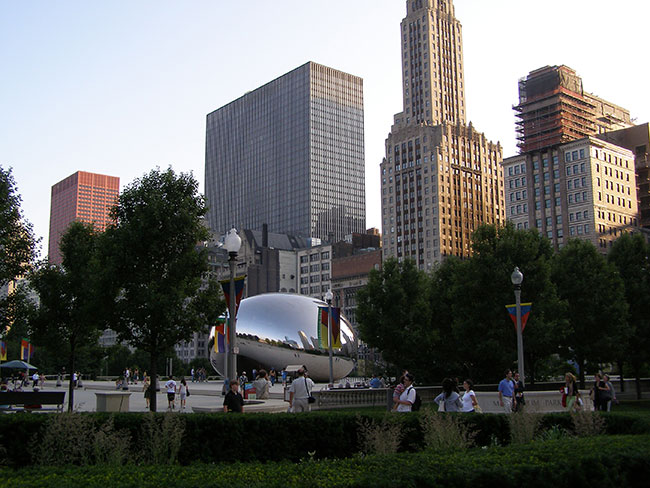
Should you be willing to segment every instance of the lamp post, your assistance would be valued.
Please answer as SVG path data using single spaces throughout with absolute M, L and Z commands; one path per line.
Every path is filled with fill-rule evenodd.
M 511 281 L 514 286 L 514 291 L 516 302 L 516 323 L 517 339 L 518 361 L 518 368 L 522 384 L 525 385 L 524 361 L 523 350 L 523 336 L 522 331 L 521 308 L 521 285 L 524 277 L 518 267 L 516 267 L 511 275 Z
M 241 239 L 238 235 L 236 229 L 232 228 L 225 237 L 224 242 L 224 247 L 229 254 L 230 282 L 229 318 L 226 350 L 225 373 L 227 381 L 237 377 L 236 355 L 238 352 L 236 345 L 236 312 L 235 271 L 237 255 L 241 245 Z
M 332 331 L 332 307 L 331 307 L 333 295 L 331 289 L 328 290 L 325 296 L 328 306 L 328 335 L 329 357 L 329 387 L 332 388 L 334 379 L 333 378 L 333 355 L 332 342 L 333 338 Z

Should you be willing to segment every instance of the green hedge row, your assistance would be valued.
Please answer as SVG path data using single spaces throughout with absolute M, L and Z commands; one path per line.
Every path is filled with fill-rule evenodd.
M 316 458 L 345 458 L 360 452 L 358 434 L 358 413 L 329 411 L 298 415 L 286 414 L 262 414 L 240 415 L 206 414 L 176 415 L 184 422 L 184 433 L 177 461 L 183 466 L 197 462 L 211 463 L 216 460 L 237 461 L 297 461 L 314 451 Z M 54 415 L 15 414 L 0 416 L 0 445 L 6 452 L 0 452 L 0 463 L 12 466 L 26 466 L 35 464 L 36 447 L 42 439 L 46 424 Z M 481 414 L 460 414 L 476 434 L 475 442 L 480 446 L 497 444 L 506 445 L 509 441 L 509 425 L 506 415 Z M 115 429 L 128 431 L 136 450 L 142 435 L 144 413 L 107 414 L 103 413 L 77 413 L 92 419 L 99 426 L 112 417 Z M 650 434 L 650 419 L 622 413 L 605 414 L 607 434 Z M 401 422 L 405 436 L 399 449 L 405 453 L 423 450 L 424 440 L 417 413 L 403 415 L 391 414 L 391 418 Z M 558 426 L 568 431 L 572 431 L 572 420 L 568 414 L 550 414 L 543 416 L 541 429 Z M 380 421 L 387 415 L 382 412 L 364 412 L 363 417 Z M 155 418 L 162 419 L 166 414 L 160 413 Z
M 186 467 L 175 466 L 71 467 L 31 467 L 14 470 L 7 468 L 0 469 L 0 488 L 22 488 L 79 486 L 105 488 L 136 487 L 141 488 L 171 486 L 176 488 L 195 487 L 369 487 L 434 487 L 447 486 L 476 488 L 498 486 L 502 488 L 526 486 L 530 487 L 622 486 L 634 488 L 645 487 L 650 476 L 650 435 L 637 436 L 607 436 L 587 438 L 571 438 L 523 445 L 434 452 L 404 453 L 387 456 L 355 456 L 346 459 L 267 463 L 194 464 Z

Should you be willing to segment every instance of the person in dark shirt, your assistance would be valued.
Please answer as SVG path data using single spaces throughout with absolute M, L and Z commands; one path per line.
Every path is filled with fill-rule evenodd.
M 239 381 L 235 379 L 230 381 L 230 391 L 226 395 L 224 399 L 223 407 L 225 412 L 243 413 L 244 409 L 244 401 L 242 396 L 239 392 Z

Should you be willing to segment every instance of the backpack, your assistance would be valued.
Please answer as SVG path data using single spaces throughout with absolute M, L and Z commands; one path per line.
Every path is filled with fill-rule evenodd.
M 421 398 L 417 391 L 418 390 L 415 390 L 416 396 L 415 400 L 412 405 L 411 410 L 412 411 L 419 411 L 421 408 L 422 403 Z

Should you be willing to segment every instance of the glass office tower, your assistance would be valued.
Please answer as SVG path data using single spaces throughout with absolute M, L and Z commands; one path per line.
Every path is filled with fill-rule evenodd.
M 219 235 L 234 226 L 240 229 L 260 229 L 266 223 L 270 232 L 337 241 L 354 232 L 365 232 L 363 82 L 361 78 L 311 62 L 301 66 L 209 114 L 207 118 L 206 143 L 205 189 L 209 208 L 208 221 L 212 230 Z

